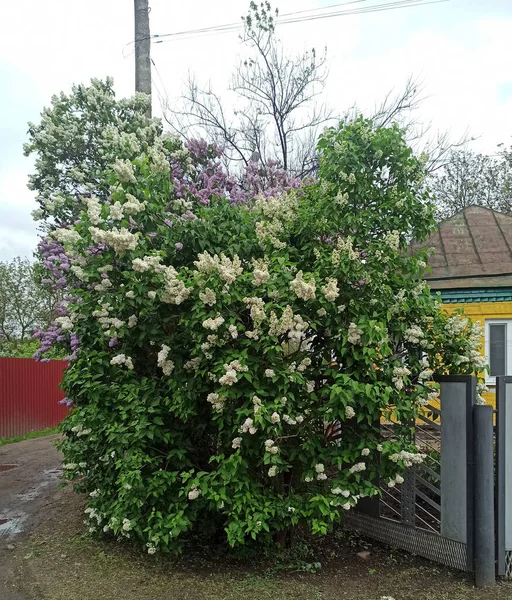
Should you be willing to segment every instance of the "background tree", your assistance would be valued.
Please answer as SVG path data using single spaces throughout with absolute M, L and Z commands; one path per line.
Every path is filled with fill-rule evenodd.
M 0 263 L 0 354 L 14 355 L 27 354 L 26 347 L 29 353 L 35 351 L 38 344 L 31 339 L 34 330 L 48 325 L 54 316 L 57 299 L 55 295 L 51 293 L 41 284 L 41 280 L 39 266 L 18 257 L 9 262 Z
M 323 90 L 327 76 L 325 51 L 320 57 L 314 49 L 295 56 L 287 55 L 275 31 L 275 19 L 279 11 L 273 11 L 267 1 L 258 6 L 255 2 L 251 2 L 248 16 L 243 18 L 244 28 L 243 42 L 251 51 L 251 56 L 239 60 L 235 67 L 230 87 L 237 99 L 233 110 L 228 111 L 224 102 L 209 86 L 200 88 L 193 77 L 189 79 L 183 98 L 184 108 L 177 110 L 168 106 L 167 120 L 180 135 L 200 135 L 224 148 L 226 161 L 247 166 L 251 162 L 256 162 L 264 169 L 269 162 L 277 163 L 295 176 L 304 177 L 315 171 L 317 163 L 315 150 L 319 127 L 331 118 L 331 112 L 316 99 Z
M 436 200 L 437 208 L 437 217 L 443 220 L 471 205 L 477 205 L 482 206 L 506 213 L 512 213 L 512 155 L 505 149 L 495 156 L 490 156 L 476 153 L 469 150 L 458 150 L 450 153 L 442 168 L 429 179 L 429 185 Z
M 25 156 L 35 155 L 35 173 L 29 176 L 29 189 L 36 191 L 36 199 L 41 208 L 34 213 L 36 220 L 43 220 L 45 227 L 59 226 L 72 222 L 79 211 L 74 204 L 63 200 L 70 196 L 77 200 L 81 196 L 96 196 L 102 200 L 108 197 L 109 191 L 104 182 L 104 172 L 114 160 L 113 156 L 119 153 L 128 154 L 133 158 L 149 147 L 156 135 L 161 133 L 161 122 L 157 119 L 148 119 L 145 114 L 149 99 L 143 94 L 137 94 L 132 98 L 116 99 L 112 77 L 103 81 L 94 78 L 89 86 L 75 85 L 69 95 L 61 93 L 52 97 L 52 105 L 42 111 L 40 124 L 29 123 L 29 140 L 24 147 Z

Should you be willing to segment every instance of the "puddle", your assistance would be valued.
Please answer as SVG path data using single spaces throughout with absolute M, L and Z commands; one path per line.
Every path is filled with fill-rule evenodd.
M 51 484 L 60 480 L 62 473 L 61 469 L 54 468 L 42 471 L 39 475 L 42 480 L 20 493 L 11 496 L 13 503 L 16 508 L 12 508 L 1 507 L 0 518 L 0 538 L 5 537 L 10 538 L 23 532 L 25 527 L 25 523 L 31 515 L 32 511 L 30 506 L 31 502 L 40 497 L 47 487 Z M 7 470 L 6 467 L 11 468 L 17 467 L 19 465 L 0 465 L 0 470 Z M 19 505 L 25 505 L 27 510 L 23 510 Z
M 43 471 L 43 475 L 47 477 L 52 480 L 59 479 L 62 477 L 62 469 L 49 469 Z
M 4 536 L 9 538 L 23 532 L 23 526 L 29 515 L 23 511 L 16 510 L 18 511 L 4 511 L 0 516 L 0 538 Z

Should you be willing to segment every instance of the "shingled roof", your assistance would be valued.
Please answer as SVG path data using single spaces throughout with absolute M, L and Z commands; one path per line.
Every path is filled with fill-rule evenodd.
M 435 251 L 429 262 L 431 272 L 424 275 L 432 289 L 490 288 L 495 287 L 512 286 L 512 217 L 483 207 L 471 206 L 439 224 L 437 229 L 425 243 L 411 245 L 413 249 L 433 247 Z

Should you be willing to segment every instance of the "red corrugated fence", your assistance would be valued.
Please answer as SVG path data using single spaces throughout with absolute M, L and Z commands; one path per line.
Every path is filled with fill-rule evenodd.
M 63 391 L 59 388 L 62 378 L 63 371 L 68 364 L 64 361 L 37 362 L 33 359 L 13 358 L 0 358 L 0 437 L 11 437 L 55 426 L 62 421 L 69 409 L 57 403 L 65 397 Z

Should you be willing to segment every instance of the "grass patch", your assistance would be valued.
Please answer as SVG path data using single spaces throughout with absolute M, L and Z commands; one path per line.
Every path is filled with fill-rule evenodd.
M 58 433 L 58 428 L 56 427 L 35 431 L 29 432 L 25 434 L 13 437 L 7 438 L 0 438 L 0 447 L 8 444 L 41 437 Z

